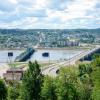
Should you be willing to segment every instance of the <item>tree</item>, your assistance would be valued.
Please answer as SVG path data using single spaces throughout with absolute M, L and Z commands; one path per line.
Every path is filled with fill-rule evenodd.
M 24 74 L 22 81 L 22 87 L 20 99 L 23 100 L 40 100 L 40 96 L 41 88 L 43 81 L 43 76 L 42 76 L 39 64 L 35 61 L 34 63 L 30 62 L 29 63 L 29 68 L 28 69 Z
M 92 77 L 94 81 L 93 80 L 94 85 L 92 93 L 92 96 L 93 100 L 100 100 L 100 68 L 99 68 L 92 73 Z
M 99 53 L 95 53 L 92 57 L 93 61 L 94 60 L 100 57 L 100 54 Z
M 91 64 L 93 67 L 100 67 L 100 57 L 96 57 L 98 58 L 95 58 Z
M 55 89 L 56 91 L 55 79 L 48 76 L 47 75 L 44 79 L 44 82 L 42 88 L 41 95 L 43 100 L 57 100 L 56 92 Z
M 82 83 L 83 83 L 83 87 L 85 92 L 84 93 L 84 99 L 89 100 L 91 97 L 92 89 L 93 83 L 91 78 L 91 74 L 93 70 L 91 66 L 91 64 L 80 64 L 79 67 L 79 77 Z
M 79 75 L 80 77 L 84 75 L 85 74 L 86 74 L 90 75 L 92 72 L 92 68 L 90 64 L 80 64 L 79 67 Z
M 10 84 L 9 83 L 8 92 L 8 100 L 17 100 L 19 96 L 20 87 L 20 83 L 16 82 L 14 82 L 14 87 Z
M 73 70 L 68 69 L 65 68 L 60 70 L 60 74 L 58 75 L 56 84 L 57 86 L 56 93 L 57 91 L 57 100 L 85 100 L 83 98 L 84 90 L 83 85 L 80 80 L 79 80 L 77 76 L 79 75 Z
M 92 76 L 93 84 L 92 98 L 94 100 L 100 100 L 100 54 L 99 57 L 96 57 L 91 64 L 93 67 L 93 71 L 91 75 Z
M 7 88 L 3 80 L 1 78 L 0 81 L 0 100 L 6 100 L 7 98 Z

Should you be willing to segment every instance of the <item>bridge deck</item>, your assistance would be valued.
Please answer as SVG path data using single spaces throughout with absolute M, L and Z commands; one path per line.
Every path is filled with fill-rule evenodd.
M 60 67 L 61 66 L 65 67 L 69 65 L 69 62 L 72 66 L 73 64 L 74 66 L 75 62 L 84 57 L 87 55 L 91 54 L 91 53 L 96 51 L 96 50 L 100 49 L 99 45 L 98 47 L 96 47 L 92 49 L 90 49 L 86 51 L 84 51 L 77 55 L 65 61 L 54 64 L 50 65 L 43 69 L 42 68 L 42 72 L 44 75 L 48 75 L 53 77 L 57 76 L 57 73 L 56 73 L 58 69 L 59 71 Z

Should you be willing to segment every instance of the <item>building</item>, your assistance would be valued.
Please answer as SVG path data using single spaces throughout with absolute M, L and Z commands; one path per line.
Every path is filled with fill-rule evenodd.
M 63 39 L 58 41 L 58 46 L 64 47 L 68 46 L 66 47 L 73 46 L 79 46 L 79 42 L 75 40 L 71 40 L 65 39 L 67 40 Z
M 7 69 L 6 73 L 3 74 L 3 76 L 6 81 L 10 81 L 17 80 L 18 81 L 22 79 L 23 74 L 23 70 L 21 69 L 12 68 L 8 70 Z

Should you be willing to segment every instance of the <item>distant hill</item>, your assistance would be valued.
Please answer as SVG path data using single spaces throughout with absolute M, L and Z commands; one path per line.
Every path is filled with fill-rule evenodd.
M 6 34 L 11 33 L 25 33 L 38 32 L 38 31 L 43 32 L 54 32 L 52 31 L 56 32 L 54 31 L 66 32 L 70 32 L 74 33 L 79 32 L 77 33 L 85 32 L 89 32 L 94 33 L 92 32 L 96 33 L 100 33 L 100 28 L 96 28 L 98 29 L 0 29 L 0 33 Z

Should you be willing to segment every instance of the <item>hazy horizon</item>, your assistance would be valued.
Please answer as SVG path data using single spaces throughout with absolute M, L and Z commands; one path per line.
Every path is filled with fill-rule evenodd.
M 99 29 L 100 29 L 99 27 L 97 28 L 72 28 L 66 29 L 68 28 L 61 28 L 63 29 L 59 28 L 55 28 L 57 29 L 51 28 L 39 28 L 41 29 L 37 28 L 0 28 L 0 30 L 89 30 L 94 29 L 92 30 Z

